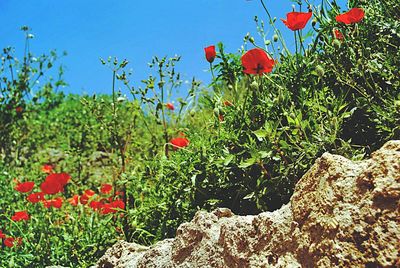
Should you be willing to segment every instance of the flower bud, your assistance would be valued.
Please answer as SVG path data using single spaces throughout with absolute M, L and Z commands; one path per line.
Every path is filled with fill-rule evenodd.
M 218 108 L 216 108 L 218 107 L 214 108 L 213 112 L 216 117 L 220 117 L 219 116 L 220 113 Z
M 276 42 L 278 41 L 278 36 L 279 35 L 275 34 L 273 36 L 273 41 Z
M 340 48 L 341 44 L 341 43 L 338 39 L 334 39 L 333 41 L 333 45 L 336 49 Z
M 265 46 L 266 44 L 267 46 L 271 44 L 271 41 L 270 40 L 266 40 L 265 42 Z
M 314 18 L 312 21 L 312 26 L 314 27 L 316 25 L 317 21 L 318 20 Z
M 257 90 L 259 87 L 258 83 L 256 82 L 258 81 L 254 81 L 250 84 L 250 88 L 253 90 Z
M 315 69 L 316 72 L 321 79 L 324 75 L 324 70 L 322 66 L 321 65 L 317 65 Z
M 255 42 L 254 38 L 252 37 L 250 37 L 249 40 L 250 43 L 254 44 Z

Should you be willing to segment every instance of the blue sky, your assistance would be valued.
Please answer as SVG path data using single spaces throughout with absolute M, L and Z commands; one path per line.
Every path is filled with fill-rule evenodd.
M 182 59 L 177 68 L 189 81 L 193 76 L 207 84 L 210 79 L 210 74 L 204 71 L 209 67 L 204 57 L 204 47 L 221 42 L 225 43 L 227 51 L 234 52 L 243 44 L 243 38 L 248 31 L 254 34 L 256 28 L 253 19 L 255 15 L 265 20 L 267 19 L 258 0 L 173 0 L 168 1 L 96 0 L 0 0 L 0 47 L 13 46 L 21 54 L 24 37 L 19 28 L 23 25 L 29 25 L 35 37 L 31 44 L 31 51 L 37 54 L 44 53 L 55 48 L 58 52 L 67 51 L 68 55 L 59 61 L 66 67 L 65 80 L 70 85 L 63 90 L 73 93 L 110 93 L 111 76 L 110 71 L 100 64 L 99 57 L 115 56 L 121 59 L 125 58 L 130 62 L 129 66 L 133 69 L 132 82 L 136 85 L 149 74 L 148 63 L 154 55 L 165 56 L 181 55 Z M 291 11 L 292 2 L 288 0 L 265 0 L 271 13 L 278 18 L 284 18 L 286 13 Z M 292 36 L 279 20 L 278 24 L 285 34 Z

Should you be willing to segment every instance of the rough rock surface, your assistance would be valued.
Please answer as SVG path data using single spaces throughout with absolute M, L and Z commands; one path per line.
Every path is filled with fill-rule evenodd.
M 400 267 L 400 141 L 392 141 L 387 143 L 367 160 L 354 162 L 340 156 L 327 153 L 323 154 L 297 184 L 290 203 L 273 212 L 267 212 L 252 216 L 236 216 L 228 209 L 218 209 L 210 213 L 199 211 L 191 222 L 182 224 L 177 231 L 176 238 L 162 241 L 148 248 L 133 243 L 119 242 L 107 251 L 99 261 L 96 267 L 205 267 L 378 267 Z

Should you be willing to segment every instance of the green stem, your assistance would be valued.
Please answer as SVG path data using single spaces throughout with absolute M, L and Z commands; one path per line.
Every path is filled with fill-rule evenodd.
M 164 87 L 161 83 L 159 87 L 161 91 L 161 108 L 163 125 L 165 144 L 166 144 L 169 142 L 167 130 L 165 115 L 164 106 Z M 165 156 L 168 157 L 169 153 L 169 147 L 167 146 L 165 146 Z M 159 70 L 160 82 L 164 79 L 163 78 L 161 67 Z
M 261 3 L 263 8 L 267 14 L 268 18 L 269 16 L 270 24 L 274 29 L 274 31 L 278 36 L 281 43 L 287 54 L 289 55 L 291 54 L 288 48 L 287 47 L 283 37 L 278 29 L 276 28 L 272 18 L 263 0 L 260 0 Z
M 211 62 L 210 63 L 210 68 L 212 76 L 213 82 L 215 80 L 215 76 L 213 70 L 213 66 Z
M 295 45 L 295 53 L 296 51 L 295 55 L 297 67 L 299 68 L 298 55 L 298 51 L 297 40 L 296 31 L 294 31 Z
M 300 51 L 302 49 L 304 54 L 304 56 L 306 52 L 303 44 L 301 30 L 296 31 L 298 32 L 299 39 L 300 43 L 300 49 L 299 47 Z

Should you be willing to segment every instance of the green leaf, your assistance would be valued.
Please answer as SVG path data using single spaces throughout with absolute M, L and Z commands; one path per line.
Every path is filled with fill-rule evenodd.
M 232 160 L 233 160 L 234 156 L 235 155 L 229 155 L 225 158 L 224 162 L 224 166 L 225 166 L 229 165 Z
M 246 160 L 241 162 L 239 166 L 241 168 L 246 168 L 252 165 L 256 162 L 256 159 L 254 158 L 250 158 Z
M 256 135 L 256 136 L 259 141 L 263 141 L 261 140 L 266 137 L 268 133 L 265 129 L 260 129 L 252 132 Z

